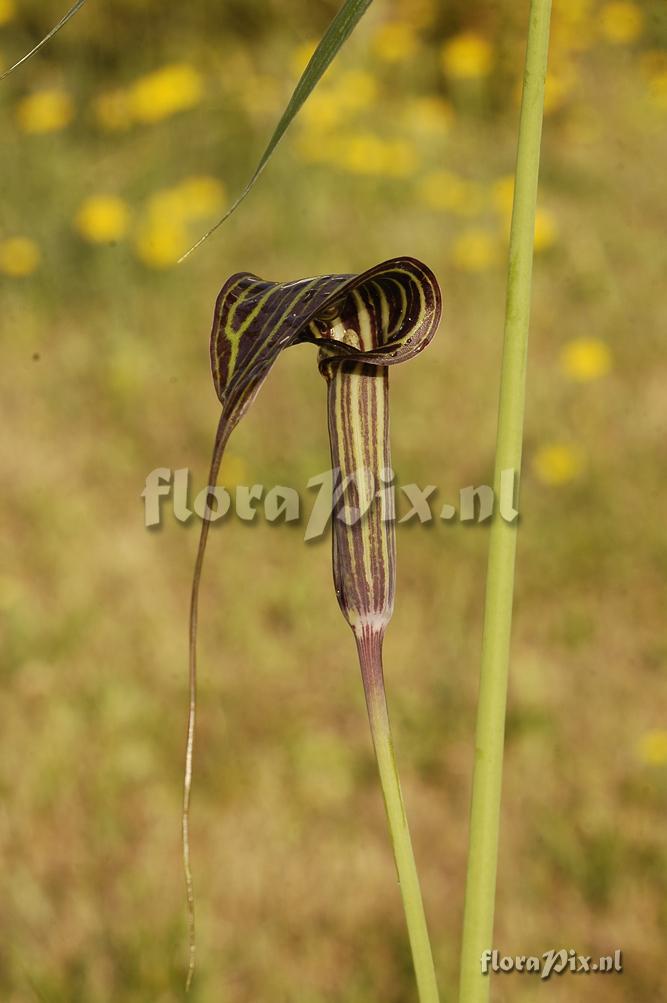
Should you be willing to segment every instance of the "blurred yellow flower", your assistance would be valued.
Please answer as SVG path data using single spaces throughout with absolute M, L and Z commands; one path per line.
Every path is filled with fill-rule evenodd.
M 645 763 L 651 765 L 663 765 L 667 764 L 667 729 L 654 729 L 647 732 L 642 736 L 638 744 L 638 753 L 641 760 Z
M 151 195 L 147 202 L 147 213 L 152 220 L 158 222 L 179 221 L 184 223 L 190 220 L 195 220 L 220 211 L 225 204 L 226 194 L 225 186 L 216 178 L 208 176 L 190 176 L 174 186 L 161 189 Z
M 290 67 L 295 76 L 300 77 L 308 64 L 318 44 L 316 40 L 310 40 L 299 45 L 293 50 L 290 62 Z
M 667 51 L 659 50 L 650 50 L 641 56 L 641 67 L 644 74 L 647 78 L 649 93 L 656 105 L 660 108 L 667 109 Z
M 592 15 L 592 0 L 569 0 L 564 4 L 557 4 L 553 12 L 550 44 L 552 56 L 573 51 L 578 52 L 586 50 L 593 44 L 595 19 Z
M 610 371 L 612 362 L 611 354 L 607 345 L 599 339 L 590 337 L 580 337 L 567 342 L 563 348 L 560 358 L 561 368 L 568 377 L 574 380 L 584 382 L 594 380 L 604 376 Z
M 635 3 L 619 1 L 605 4 L 600 11 L 600 28 L 603 35 L 608 41 L 614 44 L 623 44 L 630 43 L 638 39 L 642 32 L 644 22 L 643 13 Z
M 128 93 L 120 88 L 100 94 L 93 102 L 93 113 L 98 124 L 104 129 L 109 132 L 126 130 L 132 123 L 132 113 Z
M 373 103 L 377 96 L 377 83 L 372 74 L 362 70 L 351 70 L 342 74 L 334 91 L 334 95 L 340 103 L 342 109 L 346 112 L 354 112 L 366 108 Z
M 657 74 L 649 80 L 649 85 L 650 94 L 655 103 L 659 108 L 667 110 L 667 73 Z
M 215 176 L 193 175 L 173 186 L 161 189 L 151 195 L 147 202 L 135 236 L 134 245 L 136 254 L 142 262 L 150 267 L 161 269 L 171 267 L 193 242 L 188 230 L 189 223 L 222 211 L 226 201 L 226 188 Z
M 353 70 L 342 74 L 336 86 L 320 88 L 313 93 L 305 104 L 301 114 L 301 120 L 304 127 L 323 132 L 330 130 L 341 123 L 351 114 L 362 110 L 372 104 L 377 95 L 377 84 L 372 75 L 362 70 Z
M 16 8 L 14 0 L 0 0 L 0 25 L 5 24 L 12 20 L 16 12 Z
M 474 215 L 482 210 L 485 200 L 482 187 L 475 183 L 446 170 L 437 170 L 426 175 L 422 178 L 419 188 L 419 195 L 423 203 L 434 209 L 456 213 L 462 215 Z
M 226 188 L 216 177 L 202 175 L 188 177 L 178 184 L 175 190 L 179 198 L 182 212 L 185 217 L 191 219 L 197 219 L 219 212 L 224 208 L 226 200 Z
M 574 89 L 578 81 L 578 76 L 572 64 L 567 62 L 560 62 L 552 65 L 548 70 L 545 84 L 544 111 L 547 115 L 561 109 Z
M 323 88 L 310 95 L 301 112 L 301 120 L 304 125 L 325 132 L 337 126 L 343 118 L 343 110 L 336 94 L 332 91 Z
M 456 79 L 472 79 L 486 76 L 491 70 L 493 59 L 493 51 L 491 45 L 483 36 L 471 31 L 462 33 L 452 37 L 443 45 L 441 52 L 441 60 L 443 69 L 447 76 Z
M 514 175 L 507 175 L 496 180 L 491 187 L 491 199 L 493 206 L 498 213 L 502 217 L 506 233 L 509 237 L 509 232 L 513 207 L 514 185 Z M 555 244 L 558 236 L 558 228 L 555 216 L 550 210 L 538 206 L 536 211 L 534 237 L 534 249 L 536 253 L 546 250 Z
M 559 486 L 575 480 L 580 474 L 583 468 L 583 459 L 580 450 L 566 444 L 556 443 L 541 447 L 534 456 L 532 465 L 536 478 L 545 485 L 552 486 Z
M 41 254 L 38 246 L 31 239 L 24 237 L 14 237 L 0 241 L 0 271 L 6 275 L 15 278 L 25 277 L 32 274 L 37 268 L 41 259 Z
M 435 95 L 427 95 L 412 99 L 405 104 L 405 117 L 408 125 L 422 132 L 430 134 L 445 133 L 449 131 L 454 119 L 454 112 L 451 104 L 446 100 Z
M 460 269 L 473 272 L 483 271 L 493 266 L 498 259 L 498 245 L 492 233 L 485 229 L 478 227 L 471 227 L 461 232 L 454 243 L 452 251 L 452 261 Z
M 397 15 L 402 22 L 408 22 L 417 29 L 429 26 L 435 18 L 437 5 L 437 0 L 396 0 L 395 7 Z
M 102 244 L 114 242 L 122 238 L 127 231 L 130 215 L 129 207 L 126 202 L 117 196 L 111 195 L 97 195 L 90 197 L 83 202 L 76 215 L 74 222 L 75 227 L 79 234 L 87 241 L 91 243 Z
M 162 218 L 149 218 L 142 223 L 136 235 L 134 245 L 136 255 L 143 263 L 152 268 L 159 269 L 164 269 L 174 266 L 182 254 L 189 248 L 190 242 L 186 224 L 181 220 L 173 220 Z
M 405 177 L 414 173 L 418 165 L 417 155 L 412 145 L 403 139 L 386 140 L 384 155 L 383 173 L 391 177 Z
M 54 88 L 34 92 L 21 100 L 17 107 L 16 114 L 19 127 L 22 131 L 32 134 L 42 134 L 61 130 L 69 124 L 72 119 L 74 112 L 73 104 L 70 96 L 66 91 Z
M 238 455 L 226 451 L 222 461 L 221 467 L 217 479 L 217 483 L 228 488 L 234 488 L 238 485 L 247 482 L 248 476 L 248 469 L 247 464 L 244 458 Z
M 148 123 L 156 122 L 194 106 L 201 100 L 204 90 L 203 78 L 195 68 L 187 64 L 170 64 L 140 78 L 130 87 L 128 99 L 132 115 L 138 121 Z
M 538 207 L 536 211 L 534 238 L 534 249 L 536 253 L 546 250 L 553 246 L 556 242 L 558 234 L 558 229 L 555 217 L 548 209 Z
M 497 212 L 505 216 L 510 216 L 512 212 L 514 189 L 514 175 L 509 174 L 496 179 L 491 186 L 491 197 L 492 203 Z
M 372 48 L 376 55 L 382 60 L 389 63 L 407 61 L 413 58 L 417 50 L 418 44 L 418 39 L 413 25 L 403 21 L 392 21 L 380 26 L 372 40 Z
M 381 138 L 368 132 L 354 134 L 341 138 L 339 147 L 335 159 L 338 164 L 353 173 L 368 174 L 377 174 L 382 172 L 385 161 L 385 147 Z
M 325 158 L 337 166 L 352 173 L 371 175 L 380 175 L 404 177 L 413 172 L 417 166 L 417 158 L 413 147 L 403 139 L 386 140 L 370 132 L 358 132 L 337 137 L 336 143 L 329 149 Z

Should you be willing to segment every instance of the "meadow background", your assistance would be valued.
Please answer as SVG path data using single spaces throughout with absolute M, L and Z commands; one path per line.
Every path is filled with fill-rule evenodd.
M 2 634 L 0 998 L 6 1003 L 164 1003 L 183 998 L 185 919 L 180 852 L 180 812 L 185 725 L 187 607 L 198 525 L 166 517 L 159 531 L 145 530 L 140 492 L 153 467 L 191 467 L 194 489 L 204 486 L 218 409 L 208 369 L 208 338 L 214 298 L 228 274 L 243 268 L 279 280 L 326 272 L 355 272 L 398 253 L 421 257 L 435 269 L 445 292 L 445 320 L 429 352 L 392 374 L 393 462 L 402 483 L 437 484 L 440 504 L 492 477 L 508 228 L 527 2 L 407 0 L 375 3 L 241 210 L 182 266 L 173 263 L 246 181 L 315 42 L 337 7 L 333 2 L 254 0 L 167 5 L 151 0 L 90 1 L 46 50 L 0 86 L 0 230 Z M 667 412 L 664 342 L 667 125 L 667 4 L 555 0 L 538 220 L 517 599 L 510 693 L 495 946 L 512 955 L 565 946 L 595 956 L 624 949 L 623 976 L 496 977 L 494 1000 L 652 1003 L 660 997 L 667 937 L 667 662 L 664 506 Z M 205 1003 L 407 1003 L 414 998 L 409 954 L 351 637 L 333 598 L 328 539 L 306 547 L 302 527 L 268 526 L 260 515 L 254 526 L 228 519 L 211 534 L 201 611 L 200 696 L 192 836 L 198 909 L 199 967 L 191 999 Z M 438 521 L 399 528 L 397 610 L 386 641 L 386 675 L 399 761 L 444 998 L 455 998 L 488 528 Z M 324 384 L 306 345 L 282 356 L 257 402 L 232 439 L 221 482 L 297 486 L 328 466 Z M 0 0 L 0 67 L 18 59 L 65 11 L 56 0 Z

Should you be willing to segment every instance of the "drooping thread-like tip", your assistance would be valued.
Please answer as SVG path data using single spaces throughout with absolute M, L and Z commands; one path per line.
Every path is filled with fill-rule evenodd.
M 249 193 L 255 182 L 261 170 L 258 170 L 252 178 L 250 182 L 230 207 L 218 221 L 211 227 L 186 251 L 177 259 L 177 264 L 181 264 L 214 233 L 218 230 L 235 211 L 244 200 Z
M 40 42 L 35 45 L 32 49 L 7 69 L 0 74 L 0 81 L 5 79 L 33 56 L 56 35 L 69 19 L 75 15 L 85 2 L 85 0 L 77 0 L 65 14 Z

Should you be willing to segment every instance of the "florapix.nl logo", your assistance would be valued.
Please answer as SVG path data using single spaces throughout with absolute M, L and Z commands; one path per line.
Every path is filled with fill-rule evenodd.
M 144 503 L 144 522 L 147 527 L 161 526 L 168 506 L 178 522 L 187 523 L 196 518 L 214 523 L 234 517 L 246 523 L 255 523 L 260 516 L 270 524 L 304 524 L 304 541 L 314 541 L 323 536 L 332 517 L 351 525 L 366 518 L 374 505 L 382 504 L 383 519 L 402 525 L 413 523 L 424 525 L 440 522 L 487 523 L 495 515 L 510 523 L 515 522 L 519 514 L 516 504 L 518 477 L 514 469 L 500 471 L 497 493 L 490 485 L 468 485 L 459 490 L 456 504 L 441 500 L 437 485 L 399 484 L 393 470 L 389 468 L 376 473 L 362 468 L 343 478 L 337 468 L 326 470 L 308 479 L 301 491 L 293 486 L 252 484 L 228 488 L 221 484 L 207 485 L 194 495 L 191 485 L 191 471 L 187 468 L 157 467 L 147 475 L 141 496 Z

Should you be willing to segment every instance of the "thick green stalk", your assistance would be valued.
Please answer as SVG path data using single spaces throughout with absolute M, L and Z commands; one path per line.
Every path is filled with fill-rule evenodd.
M 517 536 L 517 525 L 496 517 L 490 532 L 475 758 L 473 778 L 468 862 L 463 931 L 459 1003 L 487 1003 L 491 980 L 481 972 L 481 955 L 492 946 L 501 795 L 503 752 Z M 501 377 L 494 485 L 499 497 L 501 471 L 514 469 L 518 480 L 521 465 L 535 216 L 551 6 L 551 0 L 532 0 L 531 4 L 515 178 L 515 190 L 510 239 L 505 329 Z
M 439 1003 L 439 998 L 424 909 L 395 757 L 386 700 L 382 666 L 382 631 L 366 628 L 355 632 L 364 682 L 364 688 L 372 737 L 388 822 L 412 955 L 420 1003 Z

